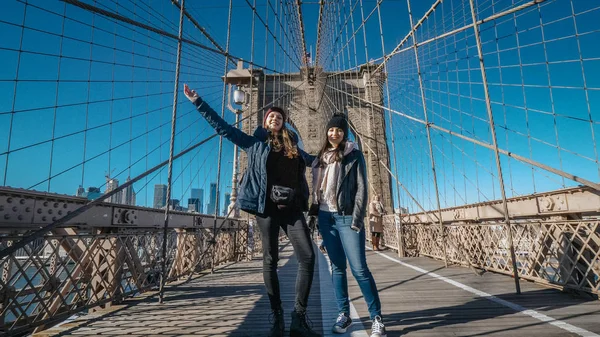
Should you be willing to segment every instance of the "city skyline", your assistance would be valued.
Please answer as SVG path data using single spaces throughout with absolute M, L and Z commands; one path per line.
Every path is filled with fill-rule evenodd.
M 86 190 L 81 184 L 76 190 L 75 196 L 80 197 L 84 197 L 90 200 L 96 199 L 107 193 L 111 192 L 119 187 L 119 180 L 106 176 L 106 189 L 104 193 L 101 192 L 100 188 L 91 186 Z M 108 202 L 112 203 L 136 206 L 136 193 L 134 189 L 133 185 L 130 185 L 114 195 L 104 200 L 104 202 Z M 131 180 L 129 176 L 126 181 L 127 183 Z
M 204 203 L 205 191 L 201 188 L 192 188 L 190 194 L 191 197 L 186 199 L 188 203 L 184 205 L 180 199 L 174 198 L 170 198 L 169 205 L 171 209 L 202 213 L 202 214 L 214 214 L 215 209 L 212 205 L 216 205 L 216 200 L 206 205 L 207 212 L 204 213 Z M 87 188 L 80 185 L 77 189 L 75 196 L 88 198 L 90 200 L 96 199 L 113 190 L 119 187 L 119 179 L 107 178 L 106 191 L 102 192 L 100 188 L 91 186 Z M 145 206 L 136 204 L 136 193 L 131 185 L 104 201 L 113 203 L 137 206 Z M 154 184 L 153 204 L 152 208 L 164 209 L 167 204 L 166 200 L 167 184 Z M 229 203 L 231 192 L 224 193 L 223 203 L 223 207 L 218 209 L 226 213 Z M 215 199 L 216 187 L 216 183 L 210 183 L 212 195 Z M 126 182 L 131 180 L 128 176 Z

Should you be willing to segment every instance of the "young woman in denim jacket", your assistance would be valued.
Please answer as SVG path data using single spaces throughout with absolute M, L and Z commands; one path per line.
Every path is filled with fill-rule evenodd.
M 241 182 L 237 201 L 241 209 L 255 215 L 261 235 L 263 250 L 263 276 L 274 317 L 273 325 L 269 336 L 283 336 L 285 326 L 277 273 L 279 228 L 283 229 L 293 245 L 298 261 L 298 272 L 296 282 L 296 297 L 290 330 L 290 337 L 315 337 L 320 336 L 309 327 L 306 320 L 306 308 L 314 271 L 315 257 L 309 231 L 303 212 L 307 210 L 308 197 L 309 193 L 305 175 L 306 166 L 299 153 L 296 135 L 285 127 L 285 113 L 282 108 L 272 107 L 265 113 L 262 127 L 258 127 L 252 137 L 224 121 L 195 91 L 184 85 L 184 93 L 210 125 L 222 136 L 229 140 L 247 153 L 248 167 Z M 271 195 L 274 185 L 277 190 L 293 189 L 294 195 L 289 203 Z
M 377 288 L 366 261 L 364 220 L 368 203 L 368 191 L 365 158 L 354 142 L 348 141 L 348 123 L 344 115 L 334 115 L 327 125 L 327 136 L 318 155 L 314 156 L 301 152 L 307 164 L 312 167 L 313 177 L 313 207 L 319 206 L 318 221 L 324 245 L 331 262 L 333 284 L 339 315 L 332 329 L 334 333 L 344 333 L 351 324 L 346 267 L 347 261 L 366 301 L 372 322 L 372 337 L 381 337 L 386 336 L 385 328 L 381 317 L 381 305 Z

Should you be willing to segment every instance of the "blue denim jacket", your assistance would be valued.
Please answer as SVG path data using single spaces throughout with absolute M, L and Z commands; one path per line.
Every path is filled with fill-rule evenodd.
M 266 199 L 269 195 L 267 188 L 267 175 L 266 164 L 269 153 L 271 149 L 267 141 L 269 133 L 268 130 L 262 127 L 258 127 L 252 136 L 229 124 L 218 115 L 218 113 L 199 97 L 194 103 L 200 113 L 206 120 L 216 131 L 220 135 L 229 140 L 247 153 L 248 161 L 248 165 L 246 170 L 243 175 L 238 192 L 237 203 L 242 210 L 252 214 L 263 214 L 265 209 Z M 308 204 L 309 189 L 305 174 L 306 166 L 303 160 L 300 160 L 301 164 L 301 171 L 300 189 L 298 195 L 304 198 L 302 202 L 302 211 L 308 211 Z M 297 144 L 297 137 L 294 133 L 294 140 Z

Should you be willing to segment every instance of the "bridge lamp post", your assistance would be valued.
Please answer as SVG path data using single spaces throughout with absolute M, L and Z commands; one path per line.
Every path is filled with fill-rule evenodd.
M 228 72 L 226 76 L 222 78 L 227 85 L 228 83 L 229 98 L 227 101 L 227 108 L 235 114 L 236 118 L 236 126 L 239 127 L 240 116 L 243 112 L 243 107 L 248 107 L 248 95 L 245 90 L 249 85 L 251 81 L 251 74 L 249 70 L 243 68 L 243 60 L 239 59 L 237 63 L 237 68 Z M 228 215 L 233 211 L 232 218 L 240 218 L 240 213 L 239 208 L 235 206 L 237 198 L 238 168 L 238 147 L 234 145 L 232 180 L 232 185 L 230 199 L 230 203 L 228 207 Z M 240 106 L 240 108 L 234 108 L 231 103 L 232 93 L 233 95 L 233 103 Z

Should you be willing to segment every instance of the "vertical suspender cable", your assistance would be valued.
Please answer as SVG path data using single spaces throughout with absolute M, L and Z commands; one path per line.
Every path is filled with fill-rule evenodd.
M 420 68 L 417 43 L 415 33 L 416 29 L 413 24 L 413 18 L 410 4 L 410 0 L 407 0 L 407 4 L 412 36 L 417 70 L 419 82 L 419 87 L 420 91 L 425 123 L 431 164 L 431 168 L 433 176 L 434 185 L 436 196 L 436 203 L 438 211 L 438 218 L 440 229 L 444 259 L 446 267 L 448 266 L 448 261 L 444 228 L 443 223 L 439 193 L 436 168 L 435 165 L 435 159 L 433 154 L 433 150 L 431 138 L 430 125 L 428 119 L 425 95 L 422 76 Z
M 374 72 L 371 71 L 370 63 L 369 59 L 366 32 L 366 23 L 363 5 L 363 0 L 360 0 L 361 20 L 361 26 L 363 33 L 363 37 L 365 53 L 365 62 L 366 66 L 365 70 L 368 74 L 368 81 L 364 83 L 365 99 L 372 103 L 375 101 L 375 94 L 379 95 L 379 88 L 374 89 L 372 85 Z M 374 182 L 370 182 L 371 189 L 381 198 L 382 196 L 383 188 L 381 167 L 378 163 L 376 168 L 377 172 L 378 181 Z M 376 137 L 371 133 L 376 130 L 370 130 L 369 135 L 366 141 L 370 141 L 374 148 L 371 155 L 375 156 L 376 161 L 381 161 L 380 154 L 379 142 Z M 367 116 L 368 124 L 372 129 L 375 124 L 375 109 L 373 104 L 369 104 L 370 114 Z M 375 170 L 373 169 L 370 164 L 371 170 Z
M 395 136 L 394 131 L 392 114 L 390 110 L 388 110 L 389 123 L 389 127 L 391 134 L 391 141 L 394 165 L 394 170 L 397 177 L 396 181 L 396 185 L 398 201 L 398 206 L 401 211 L 401 189 L 399 183 L 400 174 L 398 173 L 397 156 L 395 145 Z M 398 244 L 398 255 L 402 257 L 405 255 L 403 240 L 402 229 L 401 216 L 399 215 L 400 223 L 396 225 Z M 385 51 L 384 36 L 383 32 L 380 8 L 380 4 L 378 1 L 377 7 L 379 22 L 379 27 L 381 39 L 382 50 L 382 54 L 385 55 Z M 389 84 L 388 76 L 387 63 L 384 66 L 385 82 L 388 108 L 391 108 Z M 393 208 L 393 202 L 392 205 Z
M 159 294 L 159 303 L 163 303 L 164 297 L 164 288 L 166 283 L 167 273 L 167 242 L 169 218 L 169 201 L 171 196 L 172 186 L 172 172 L 174 148 L 174 142 L 176 126 L 177 107 L 178 97 L 178 89 L 180 69 L 182 42 L 183 27 L 184 5 L 185 0 L 181 0 L 178 37 L 177 54 L 175 77 L 173 103 L 171 126 L 171 132 L 168 167 L 167 190 L 166 196 L 167 202 L 165 209 L 165 213 L 163 231 L 162 254 L 162 263 Z
M 477 18 L 474 5 L 473 0 L 469 0 L 473 23 L 474 23 L 473 27 L 477 46 L 478 55 L 479 59 L 486 104 L 488 114 L 490 130 L 492 138 L 497 169 L 503 203 L 502 202 L 505 220 L 505 226 L 507 226 L 510 252 L 516 291 L 517 295 L 521 293 L 517 266 L 512 233 L 512 224 L 510 220 L 502 171 L 498 148 L 494 122 L 485 68 L 481 41 L 479 33 L 479 25 L 477 22 Z
M 217 169 L 216 195 L 213 226 L 213 236 L 210 242 L 213 246 L 211 252 L 211 273 L 214 272 L 215 262 L 215 256 L 217 233 L 217 219 L 219 211 L 219 198 L 220 186 L 222 153 L 223 145 L 223 137 L 219 135 L 219 145 Z M 230 0 L 229 5 L 228 22 L 225 57 L 223 89 L 222 94 L 221 115 L 224 119 L 226 101 L 227 97 L 226 92 L 227 83 L 226 82 L 229 63 L 228 62 L 230 41 L 232 8 L 232 0 Z

